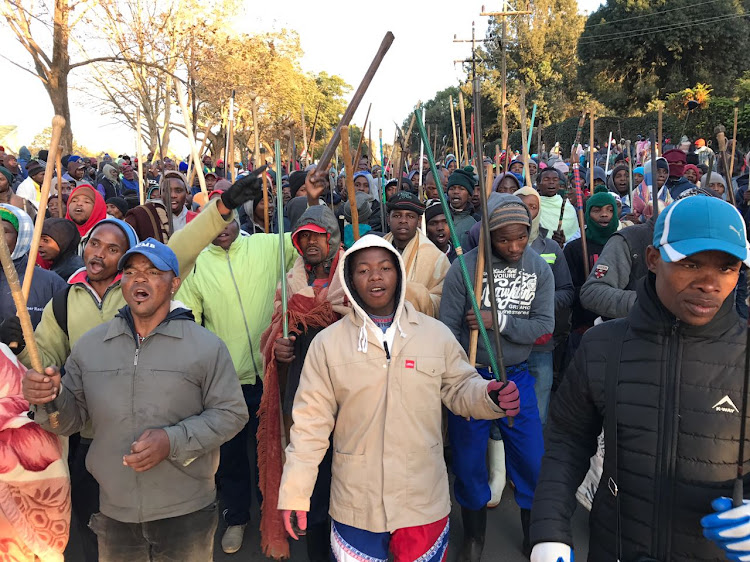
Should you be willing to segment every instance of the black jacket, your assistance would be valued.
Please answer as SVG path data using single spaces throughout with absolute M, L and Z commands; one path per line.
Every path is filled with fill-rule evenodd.
M 57 274 L 39 267 L 35 266 L 28 299 L 27 306 L 32 325 L 35 329 L 41 320 L 43 309 L 52 298 L 55 293 L 67 287 L 66 282 Z M 9 317 L 16 315 L 16 310 L 9 285 L 3 271 L 0 269 L 0 323 Z M 27 254 L 13 261 L 21 284 L 23 284 L 28 258 Z
M 625 319 L 608 322 L 588 330 L 552 404 L 546 436 L 546 448 L 532 510 L 531 541 L 535 543 L 552 541 L 572 544 L 570 521 L 576 504 L 575 493 L 587 471 L 605 416 L 605 360 L 620 348 L 615 341 L 616 323 L 626 323 L 617 385 L 618 457 L 616 481 L 619 487 L 623 562 L 629 562 L 644 554 L 662 561 L 725 560 L 721 550 L 702 536 L 701 517 L 712 512 L 710 502 L 719 496 L 731 496 L 738 454 L 746 331 L 735 312 L 733 295 L 727 298 L 716 317 L 705 327 L 683 325 L 657 300 L 652 273 L 638 285 L 636 305 Z M 591 511 L 589 561 L 602 562 L 614 561 L 616 517 L 614 497 L 608 489 L 607 457 L 604 473 Z

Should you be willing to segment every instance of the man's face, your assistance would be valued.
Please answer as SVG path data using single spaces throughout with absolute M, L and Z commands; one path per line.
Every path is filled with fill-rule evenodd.
M 519 162 L 515 162 L 510 166 L 510 170 L 508 170 L 512 173 L 522 174 L 523 172 L 523 164 Z
M 522 224 L 510 224 L 491 231 L 491 237 L 493 250 L 509 263 L 513 264 L 520 260 L 527 245 L 529 232 L 528 227 Z
M 394 238 L 394 244 L 402 249 L 415 237 L 420 220 L 418 214 L 412 211 L 404 210 L 394 210 L 389 213 L 389 225 Z
M 55 240 L 48 236 L 43 234 L 40 239 L 38 254 L 43 259 L 51 262 L 55 260 L 60 253 L 60 249 Z
M 615 174 L 613 178 L 613 182 L 618 192 L 622 195 L 628 191 L 629 183 L 629 174 L 627 170 L 622 169 Z
M 738 259 L 724 252 L 718 251 L 704 251 L 688 257 L 678 262 L 668 263 L 663 260 L 658 249 L 648 246 L 646 259 L 648 267 L 656 276 L 656 292 L 663 305 L 678 319 L 690 325 L 701 326 L 710 322 L 718 312 L 723 302 L 732 292 L 737 284 L 741 263 Z
M 164 170 L 168 171 L 173 170 L 175 170 L 175 165 L 173 161 L 168 161 L 164 163 Z
M 715 193 L 721 197 L 723 195 L 726 188 L 725 187 L 722 183 L 716 181 L 714 182 L 709 183 L 708 187 Z
M 366 177 L 360 176 L 355 179 L 354 182 L 355 191 L 360 192 L 367 193 L 371 192 L 370 191 L 369 183 Z
M 369 171 L 370 168 L 369 163 L 369 159 L 366 157 L 361 157 L 358 164 L 357 169 L 357 171 Z
M 399 184 L 395 183 L 390 185 L 385 188 L 386 200 L 390 199 L 390 198 L 398 192 L 398 185 Z
M 502 193 L 513 194 L 518 189 L 518 183 L 512 177 L 506 176 L 500 181 L 496 190 L 498 193 Z
M 76 224 L 83 225 L 90 217 L 93 211 L 94 203 L 88 196 L 78 193 L 69 201 L 68 206 L 71 218 Z
M 449 239 L 447 220 L 444 214 L 439 214 L 428 221 L 426 225 L 426 232 L 428 239 L 440 249 L 444 250 L 447 246 Z
M 375 247 L 361 250 L 351 256 L 352 264 L 352 276 L 355 291 L 363 303 L 365 311 L 369 314 L 384 316 L 390 315 L 395 309 L 395 296 L 398 280 L 397 266 L 393 254 L 384 248 Z
M 436 183 L 434 177 L 430 174 L 426 176 L 424 183 L 424 190 L 427 196 L 427 199 L 438 199 L 439 197 Z
M 74 179 L 78 181 L 82 179 L 84 175 L 85 169 L 81 166 L 80 166 L 76 168 L 75 167 L 72 173 L 70 174 Z
M 212 191 L 217 182 L 217 179 L 215 175 L 212 174 L 205 177 L 205 180 L 207 191 Z
M 181 213 L 185 205 L 187 197 L 187 190 L 185 184 L 178 178 L 171 177 L 167 181 L 170 191 L 172 213 L 178 215 Z
M 529 210 L 531 214 L 532 220 L 538 216 L 540 210 L 539 206 L 539 202 L 538 198 L 533 195 L 524 195 L 520 197 Z
M 5 160 L 5 167 L 11 170 L 12 172 L 17 167 L 18 163 L 18 162 L 15 156 L 10 155 L 6 155 Z
M 291 193 L 290 188 L 289 186 L 285 186 L 283 187 L 282 188 L 282 195 L 284 204 L 288 203 L 291 199 Z M 306 189 L 305 192 L 306 194 Z
M 690 169 L 685 170 L 683 176 L 689 181 L 694 184 L 698 183 L 697 182 L 697 175 L 695 171 L 696 170 Z
M 531 160 L 528 165 L 530 177 L 533 178 L 537 175 L 538 167 L 535 161 Z
M 17 232 L 12 224 L 6 221 L 2 221 L 4 232 L 5 240 L 8 247 L 10 253 L 12 254 L 16 246 L 18 233 Z
M 123 219 L 124 215 L 116 205 L 109 203 L 106 204 L 107 212 L 108 214 L 113 217 L 119 219 Z
M 10 186 L 9 182 L 4 174 L 0 174 L 0 193 L 3 193 L 8 191 Z
M 253 208 L 254 219 L 258 222 L 262 224 L 265 220 L 265 203 L 263 199 L 260 199 L 258 203 Z M 272 219 L 275 208 L 273 197 L 269 196 L 268 201 L 268 209 L 269 221 L 273 220 Z
M 661 188 L 666 182 L 669 176 L 669 174 L 668 170 L 661 168 L 660 167 L 657 171 L 657 184 L 658 188 Z
M 448 189 L 448 194 L 450 205 L 457 210 L 463 210 L 469 201 L 470 195 L 467 189 L 460 185 L 453 185 Z
M 32 180 L 39 185 L 43 183 L 45 171 L 43 170 L 39 172 L 32 176 Z
M 219 247 L 227 251 L 231 245 L 238 237 L 240 228 L 236 221 L 233 221 L 225 227 L 221 232 L 211 243 Z
M 213 167 L 212 166 L 212 164 L 211 157 L 207 155 L 205 156 L 204 156 L 202 161 L 205 166 L 209 168 Z
M 558 174 L 554 170 L 548 171 L 544 170 L 542 173 L 538 186 L 540 195 L 547 197 L 552 197 L 556 195 L 558 191 L 560 183 Z
M 328 253 L 328 233 L 319 233 L 305 230 L 299 233 L 297 240 L 304 262 L 312 266 L 316 266 L 324 262 Z
M 603 227 L 607 227 L 611 221 L 614 214 L 614 210 L 612 205 L 605 205 L 600 207 L 598 206 L 592 206 L 589 213 L 592 220 L 600 226 Z
M 168 312 L 172 295 L 176 292 L 180 284 L 180 279 L 171 271 L 162 271 L 155 267 L 148 258 L 140 254 L 136 254 L 129 257 L 123 268 L 122 284 L 122 293 L 134 317 L 149 318 L 160 312 L 164 313 Z
M 118 261 L 127 250 L 128 246 L 125 234 L 117 225 L 106 223 L 96 227 L 91 235 L 89 240 L 85 247 L 83 257 L 89 281 L 103 281 L 115 278 L 118 271 Z
M 454 160 L 450 162 L 451 163 L 447 166 L 447 170 L 451 173 L 456 169 L 457 165 L 455 160 Z
M 55 217 L 61 216 L 60 213 L 60 204 L 64 205 L 63 206 L 62 216 L 64 216 L 66 211 L 65 203 L 60 200 L 57 196 L 49 197 L 47 206 L 50 216 Z
M 641 174 L 635 174 L 633 175 L 634 179 L 634 186 L 638 186 L 643 182 L 644 176 Z

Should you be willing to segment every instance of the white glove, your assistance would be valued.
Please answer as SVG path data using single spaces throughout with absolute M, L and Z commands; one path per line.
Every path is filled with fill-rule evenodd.
M 535 545 L 531 553 L 530 562 L 573 562 L 573 550 L 568 544 L 553 542 L 544 542 Z

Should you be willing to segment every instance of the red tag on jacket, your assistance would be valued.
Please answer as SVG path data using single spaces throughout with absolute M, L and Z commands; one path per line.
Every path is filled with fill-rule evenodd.
M 405 360 L 405 368 L 410 369 L 414 369 L 415 367 L 415 361 L 411 360 Z

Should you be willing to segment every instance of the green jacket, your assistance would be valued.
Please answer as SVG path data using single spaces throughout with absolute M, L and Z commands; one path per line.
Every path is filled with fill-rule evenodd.
M 44 366 L 63 366 L 73 347 L 81 336 L 93 328 L 113 319 L 120 308 L 126 305 L 121 289 L 119 275 L 101 299 L 88 283 L 84 272 L 75 275 L 68 296 L 67 335 L 56 319 L 52 307 L 52 301 L 48 302 L 42 314 L 42 318 L 35 331 L 35 336 Z M 212 203 L 183 229 L 174 233 L 169 242 L 169 246 L 175 253 L 178 259 L 181 272 L 190 272 L 198 255 L 225 227 L 233 219 L 225 220 Z M 18 358 L 24 365 L 31 366 L 28 352 L 25 348 Z
M 250 236 L 240 235 L 226 251 L 212 244 L 198 256 L 192 275 L 183 283 L 175 298 L 191 309 L 196 320 L 224 341 L 230 353 L 241 384 L 255 384 L 257 377 L 263 376 L 263 358 L 260 347 L 261 336 L 270 324 L 273 312 L 275 292 L 280 281 L 279 266 L 279 238 L 277 234 L 258 234 Z M 292 244 L 290 234 L 285 234 L 285 271 L 290 270 L 299 254 Z

